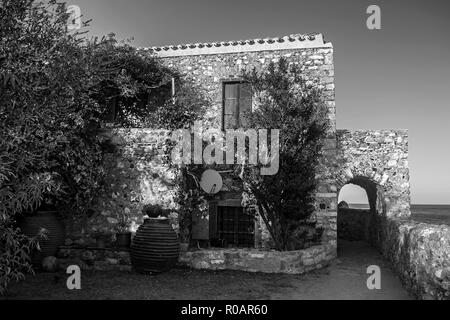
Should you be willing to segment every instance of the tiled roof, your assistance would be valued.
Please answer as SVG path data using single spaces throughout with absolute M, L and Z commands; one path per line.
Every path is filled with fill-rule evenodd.
M 331 48 L 332 44 L 323 40 L 323 35 L 319 33 L 307 34 L 306 35 L 296 34 L 282 37 L 233 41 L 223 42 L 201 43 L 177 45 L 158 47 L 142 48 L 142 50 L 154 53 L 161 57 L 169 57 L 191 55 L 218 54 L 223 53 L 248 52 L 253 51 L 279 50 L 309 48 L 318 48 L 320 47 Z

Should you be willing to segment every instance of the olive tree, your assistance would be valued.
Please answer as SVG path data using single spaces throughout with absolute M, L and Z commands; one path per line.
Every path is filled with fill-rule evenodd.
M 247 127 L 255 129 L 280 129 L 279 146 L 279 171 L 273 175 L 260 175 L 261 165 L 246 165 L 239 170 L 245 189 L 245 198 L 250 207 L 255 209 L 262 218 L 274 242 L 276 249 L 281 250 L 298 249 L 302 247 L 307 233 L 301 230 L 315 229 L 315 224 L 309 219 L 314 211 L 314 194 L 316 187 L 316 171 L 329 124 L 327 119 L 325 106 L 321 87 L 318 81 L 305 74 L 298 65 L 290 64 L 283 58 L 276 63 L 272 62 L 267 69 L 259 72 L 255 69 L 249 72 L 245 72 L 243 77 L 252 87 L 255 109 L 247 115 Z

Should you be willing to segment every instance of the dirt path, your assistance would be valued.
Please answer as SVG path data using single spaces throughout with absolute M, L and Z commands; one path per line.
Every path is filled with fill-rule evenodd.
M 284 299 L 410 299 L 406 292 L 401 286 L 399 280 L 390 270 L 378 252 L 363 242 L 345 242 L 340 246 L 339 259 L 330 267 L 303 275 L 269 274 L 240 272 L 236 271 L 206 271 L 187 269 L 174 269 L 165 273 L 151 276 L 125 272 L 95 272 L 83 271 L 81 279 L 81 290 L 68 290 L 66 286 L 67 275 L 63 273 L 42 273 L 29 277 L 24 281 L 11 287 L 6 299 L 81 299 L 85 300 L 98 299 L 102 300 L 117 299 L 153 300 L 158 299 L 191 299 L 195 300 L 210 299 L 251 300 Z M 367 277 L 366 268 L 370 265 L 378 265 L 381 269 L 381 290 L 368 290 L 366 284 Z
M 295 286 L 298 290 L 289 290 L 289 296 L 283 295 L 272 297 L 278 299 L 363 299 L 371 300 L 384 299 L 388 300 L 403 299 L 412 299 L 402 286 L 398 278 L 391 270 L 388 265 L 379 253 L 365 242 L 356 242 L 340 241 L 337 261 L 331 266 L 314 274 L 294 282 Z M 369 290 L 366 285 L 367 279 L 370 275 L 366 273 L 368 265 L 376 265 L 380 267 L 381 271 L 381 290 Z

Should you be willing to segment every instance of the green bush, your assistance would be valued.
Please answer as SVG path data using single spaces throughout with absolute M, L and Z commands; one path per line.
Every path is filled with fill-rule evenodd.
M 145 216 L 146 215 L 151 218 L 166 217 L 167 217 L 167 210 L 166 210 L 159 205 L 153 204 L 147 204 L 143 206 L 142 212 Z
M 18 281 L 25 278 L 25 273 L 33 273 L 32 267 L 30 261 L 30 255 L 32 251 L 38 247 L 38 237 L 30 238 L 22 234 L 19 229 L 10 226 L 0 225 L 0 295 L 5 294 L 9 283 L 12 280 Z
M 256 129 L 280 129 L 279 154 L 279 169 L 276 175 L 260 175 L 261 165 L 248 165 L 238 170 L 244 182 L 246 203 L 249 207 L 255 209 L 261 216 L 274 241 L 276 249 L 283 250 L 300 249 L 309 235 L 308 228 L 314 228 L 309 219 L 314 210 L 314 194 L 316 186 L 316 170 L 321 153 L 322 146 L 328 129 L 327 111 L 319 84 L 317 80 L 309 80 L 297 65 L 289 65 L 285 59 L 280 59 L 278 63 L 271 63 L 265 71 L 258 73 L 255 69 L 244 73 L 244 79 L 251 84 L 257 109 L 247 116 L 247 126 Z
M 4 290 L 9 280 L 20 278 L 21 272 L 31 270 L 26 258 L 33 240 L 28 241 L 9 225 L 14 224 L 16 215 L 35 210 L 44 198 L 50 199 L 68 214 L 84 214 L 102 189 L 102 182 L 105 172 L 103 165 L 103 138 L 97 134 L 108 111 L 106 101 L 116 99 L 120 106 L 116 121 L 123 125 L 132 125 L 136 122 L 143 123 L 152 106 L 150 102 L 158 95 L 156 88 L 164 86 L 171 73 L 153 57 L 141 55 L 135 48 L 115 40 L 113 35 L 89 41 L 83 37 L 83 32 L 68 32 L 66 25 L 68 17 L 65 4 L 54 1 L 38 2 L 30 0 L 5 0 L 0 2 L 0 226 L 2 233 L 0 240 L 0 291 Z M 16 259 L 16 252 L 20 252 L 20 259 Z

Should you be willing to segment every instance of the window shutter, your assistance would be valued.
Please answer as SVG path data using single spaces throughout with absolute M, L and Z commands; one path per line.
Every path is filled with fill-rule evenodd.
M 237 119 L 238 115 L 238 101 L 239 103 L 238 97 L 239 91 L 238 83 L 226 83 L 224 86 L 224 96 L 223 123 L 224 129 L 235 128 L 237 127 L 238 123 Z
M 251 85 L 247 83 L 237 82 L 224 83 L 223 102 L 223 129 L 235 129 L 246 125 L 246 120 L 247 114 L 251 112 L 252 104 L 252 92 Z
M 218 239 L 217 217 L 218 213 L 218 205 L 217 201 L 210 201 L 209 204 L 209 234 L 210 240 Z
M 243 126 L 246 125 L 246 118 L 248 114 L 252 111 L 252 92 L 251 85 L 247 83 L 241 83 L 240 85 L 239 98 L 239 126 Z

